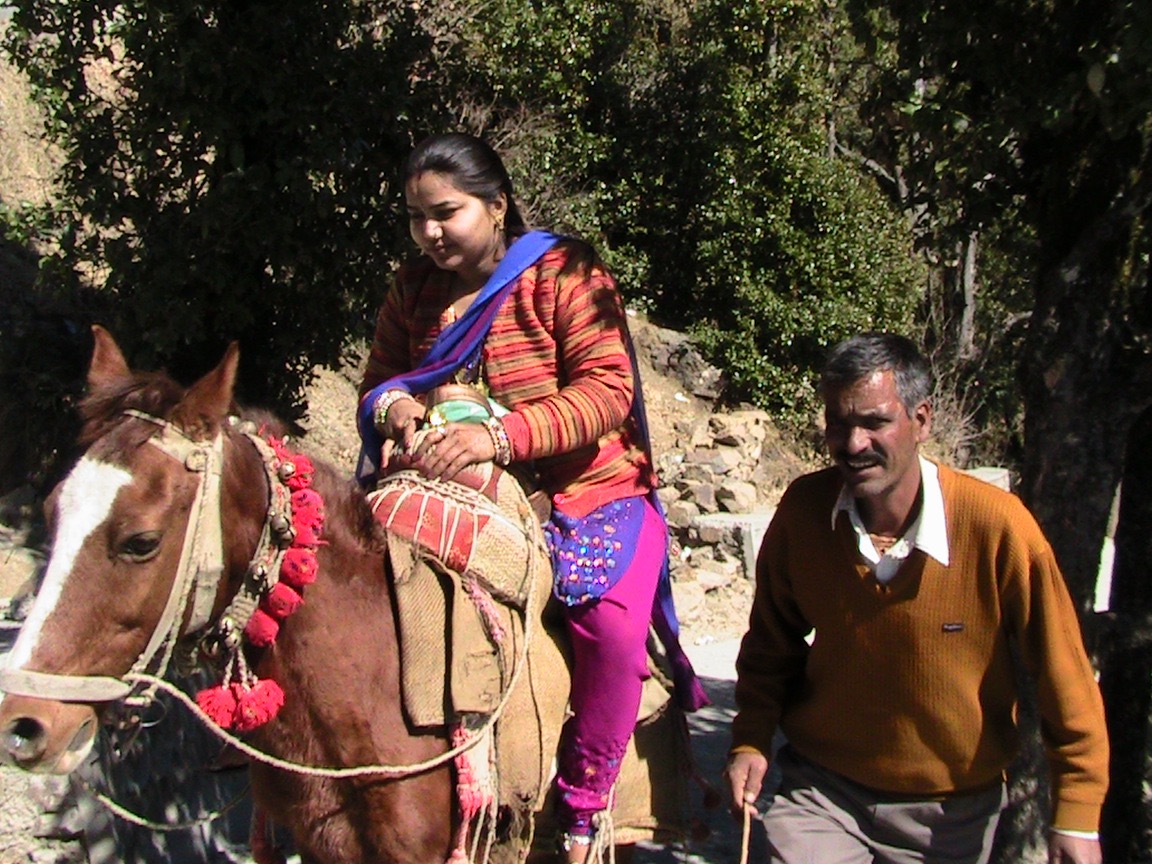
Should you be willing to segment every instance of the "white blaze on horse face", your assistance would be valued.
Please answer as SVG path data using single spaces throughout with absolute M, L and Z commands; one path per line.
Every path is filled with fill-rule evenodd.
M 42 626 L 55 607 L 62 593 L 64 585 L 86 540 L 108 518 L 118 492 L 132 480 L 132 475 L 122 467 L 83 457 L 66 478 L 61 488 L 57 508 L 57 530 L 45 577 L 32 609 L 8 658 L 8 668 L 18 669 L 29 660 L 37 642 Z

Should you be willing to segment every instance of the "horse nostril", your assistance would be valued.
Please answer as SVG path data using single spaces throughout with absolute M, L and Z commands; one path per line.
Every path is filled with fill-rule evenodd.
M 3 752 L 14 761 L 19 764 L 34 762 L 43 756 L 45 749 L 45 729 L 39 721 L 29 717 L 19 717 L 10 722 L 5 728 L 0 738 Z

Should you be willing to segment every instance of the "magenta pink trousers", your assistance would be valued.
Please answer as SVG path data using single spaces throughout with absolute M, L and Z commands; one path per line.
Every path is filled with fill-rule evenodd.
M 599 600 L 566 609 L 568 630 L 574 652 L 570 701 L 573 714 L 565 725 L 561 741 L 557 780 L 557 820 L 561 831 L 575 835 L 593 834 L 592 816 L 610 807 L 609 797 L 636 723 L 643 681 L 649 677 L 646 645 L 658 579 L 667 554 L 667 529 L 664 520 L 650 502 L 644 498 L 645 515 L 637 547 L 629 567 L 615 585 Z

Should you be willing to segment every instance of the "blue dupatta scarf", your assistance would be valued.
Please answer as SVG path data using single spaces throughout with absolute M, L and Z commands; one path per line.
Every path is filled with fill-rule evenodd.
M 421 394 L 449 381 L 458 371 L 477 357 L 496 317 L 520 275 L 559 241 L 560 237 L 544 231 L 531 231 L 522 236 L 511 245 L 475 299 L 463 315 L 440 333 L 426 356 L 414 370 L 393 377 L 373 388 L 360 402 L 357 419 L 362 445 L 357 471 L 357 478 L 363 487 L 369 485 L 379 472 L 379 456 L 384 442 L 374 423 L 374 405 L 381 395 L 389 390 L 401 390 L 408 393 Z

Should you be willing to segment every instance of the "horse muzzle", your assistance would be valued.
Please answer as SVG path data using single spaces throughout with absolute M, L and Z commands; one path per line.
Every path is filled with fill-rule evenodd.
M 0 761 L 37 773 L 68 774 L 86 759 L 93 746 L 98 725 L 98 716 L 90 705 L 9 695 L 0 704 Z

